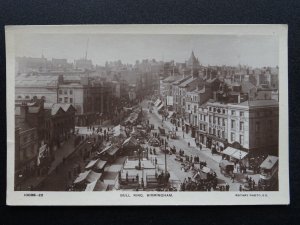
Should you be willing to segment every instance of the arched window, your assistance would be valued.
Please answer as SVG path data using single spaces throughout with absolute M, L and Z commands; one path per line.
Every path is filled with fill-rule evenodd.
M 44 96 L 41 97 L 42 100 L 46 100 L 46 97 Z
M 21 99 L 22 99 L 22 95 L 21 97 L 20 95 L 16 98 Z
M 28 96 L 26 96 L 25 99 L 30 99 L 30 97 Z

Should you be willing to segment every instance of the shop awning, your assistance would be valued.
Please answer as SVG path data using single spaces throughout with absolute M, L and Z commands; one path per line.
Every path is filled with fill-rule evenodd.
M 273 168 L 273 167 L 278 160 L 278 157 L 269 155 L 263 162 L 260 166 L 260 168 L 266 169 L 270 169 Z
M 87 165 L 85 168 L 85 169 L 89 169 L 93 167 L 95 165 L 98 160 L 98 159 L 94 160 L 91 160 Z
M 235 158 L 236 159 L 241 159 L 245 158 L 248 154 L 249 153 L 239 150 L 238 150 L 232 154 L 231 157 Z
M 77 184 L 75 183 L 80 183 L 85 180 L 86 180 L 87 177 L 90 171 L 89 169 L 89 171 L 85 171 L 85 172 L 79 174 L 79 176 L 75 179 L 74 183 Z
M 158 111 L 162 109 L 164 106 L 162 103 L 157 109 Z
M 159 99 L 157 99 L 154 104 L 155 108 L 156 107 L 161 103 L 161 100 Z
M 222 153 L 226 155 L 230 156 L 237 150 L 231 147 L 227 147 Z
M 87 182 L 90 183 L 94 181 L 96 181 L 100 178 L 102 174 L 101 173 L 97 173 L 91 170 L 89 170 L 84 172 L 79 174 L 79 175 L 74 182 L 75 184 L 83 182 Z
M 123 143 L 122 146 L 128 146 L 129 145 L 134 146 L 138 146 L 139 144 L 139 143 L 135 138 L 131 136 L 132 137 L 127 138 Z
M 108 161 L 104 161 L 100 159 L 99 158 L 96 164 L 96 168 L 102 170 L 105 166 L 107 162 Z
M 108 185 L 103 182 L 99 180 L 93 182 L 89 184 L 88 184 L 85 190 L 86 191 L 106 191 L 108 189 Z
M 90 169 L 94 167 L 95 166 L 96 168 L 101 170 L 102 169 L 103 169 L 107 162 L 108 161 L 104 161 L 100 159 L 98 159 L 90 161 L 86 167 L 84 168 L 86 169 Z
M 111 148 L 107 150 L 107 153 L 111 156 L 115 155 L 118 151 L 119 149 L 120 148 L 116 146 L 112 146 Z
M 231 147 L 227 147 L 222 153 L 232 157 L 236 159 L 242 159 L 248 155 L 248 153 Z
M 205 173 L 210 173 L 211 171 L 211 169 L 207 167 L 204 167 L 200 170 Z
M 116 137 L 120 137 L 118 136 L 125 137 L 126 137 L 125 129 L 126 128 L 120 125 L 117 126 L 116 125 L 113 129 L 113 136 Z

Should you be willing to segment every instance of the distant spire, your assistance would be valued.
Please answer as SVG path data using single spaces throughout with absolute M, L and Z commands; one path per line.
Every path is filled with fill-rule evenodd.
M 85 60 L 87 60 L 87 55 L 89 42 L 89 38 L 88 37 L 86 48 L 85 56 Z

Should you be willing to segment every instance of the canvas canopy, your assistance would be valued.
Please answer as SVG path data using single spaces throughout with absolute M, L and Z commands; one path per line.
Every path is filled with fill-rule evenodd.
M 158 111 L 162 109 L 164 106 L 162 103 L 157 109 Z
M 88 184 L 85 190 L 86 191 L 106 191 L 108 187 L 108 185 L 103 182 L 99 180 L 95 180 L 97 181 L 94 181 Z
M 263 162 L 260 166 L 260 168 L 266 169 L 270 169 L 273 168 L 273 167 L 278 160 L 278 157 L 269 155 Z
M 75 184 L 83 182 L 87 182 L 90 183 L 94 181 L 96 181 L 100 178 L 102 174 L 101 173 L 97 173 L 91 170 L 89 170 L 84 172 L 79 174 L 79 175 L 74 182 Z
M 91 160 L 85 168 L 88 169 L 92 169 L 90 168 L 96 167 L 96 169 L 103 169 L 107 162 L 108 161 L 104 161 L 100 159 L 95 159 L 97 160 Z
M 222 153 L 232 157 L 236 159 L 241 159 L 245 158 L 248 154 L 247 152 L 241 151 L 241 150 L 230 147 L 227 147 Z
M 116 125 L 113 129 L 113 136 L 116 137 L 126 137 L 125 128 L 123 126 L 119 125 L 117 127 Z
M 154 104 L 155 107 L 159 106 L 161 104 L 161 100 L 158 99 Z
M 168 118 L 170 118 L 174 115 L 174 111 L 170 111 L 172 112 L 169 112 Z

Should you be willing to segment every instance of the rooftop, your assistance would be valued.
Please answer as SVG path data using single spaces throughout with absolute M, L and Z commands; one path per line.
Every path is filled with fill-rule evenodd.
M 252 101 L 246 101 L 239 104 L 237 105 L 244 106 L 256 107 L 263 106 L 278 106 L 278 101 L 274 100 L 256 100 Z
M 256 87 L 250 82 L 248 81 L 243 81 L 241 85 L 242 87 L 242 91 L 245 93 L 250 91 L 252 89 Z
M 190 78 L 179 85 L 179 87 L 185 87 L 194 81 L 198 79 L 197 78 L 191 77 Z
M 174 85 L 179 85 L 185 81 L 192 77 L 193 76 L 187 76 L 185 77 L 184 77 L 180 79 L 173 82 Z

